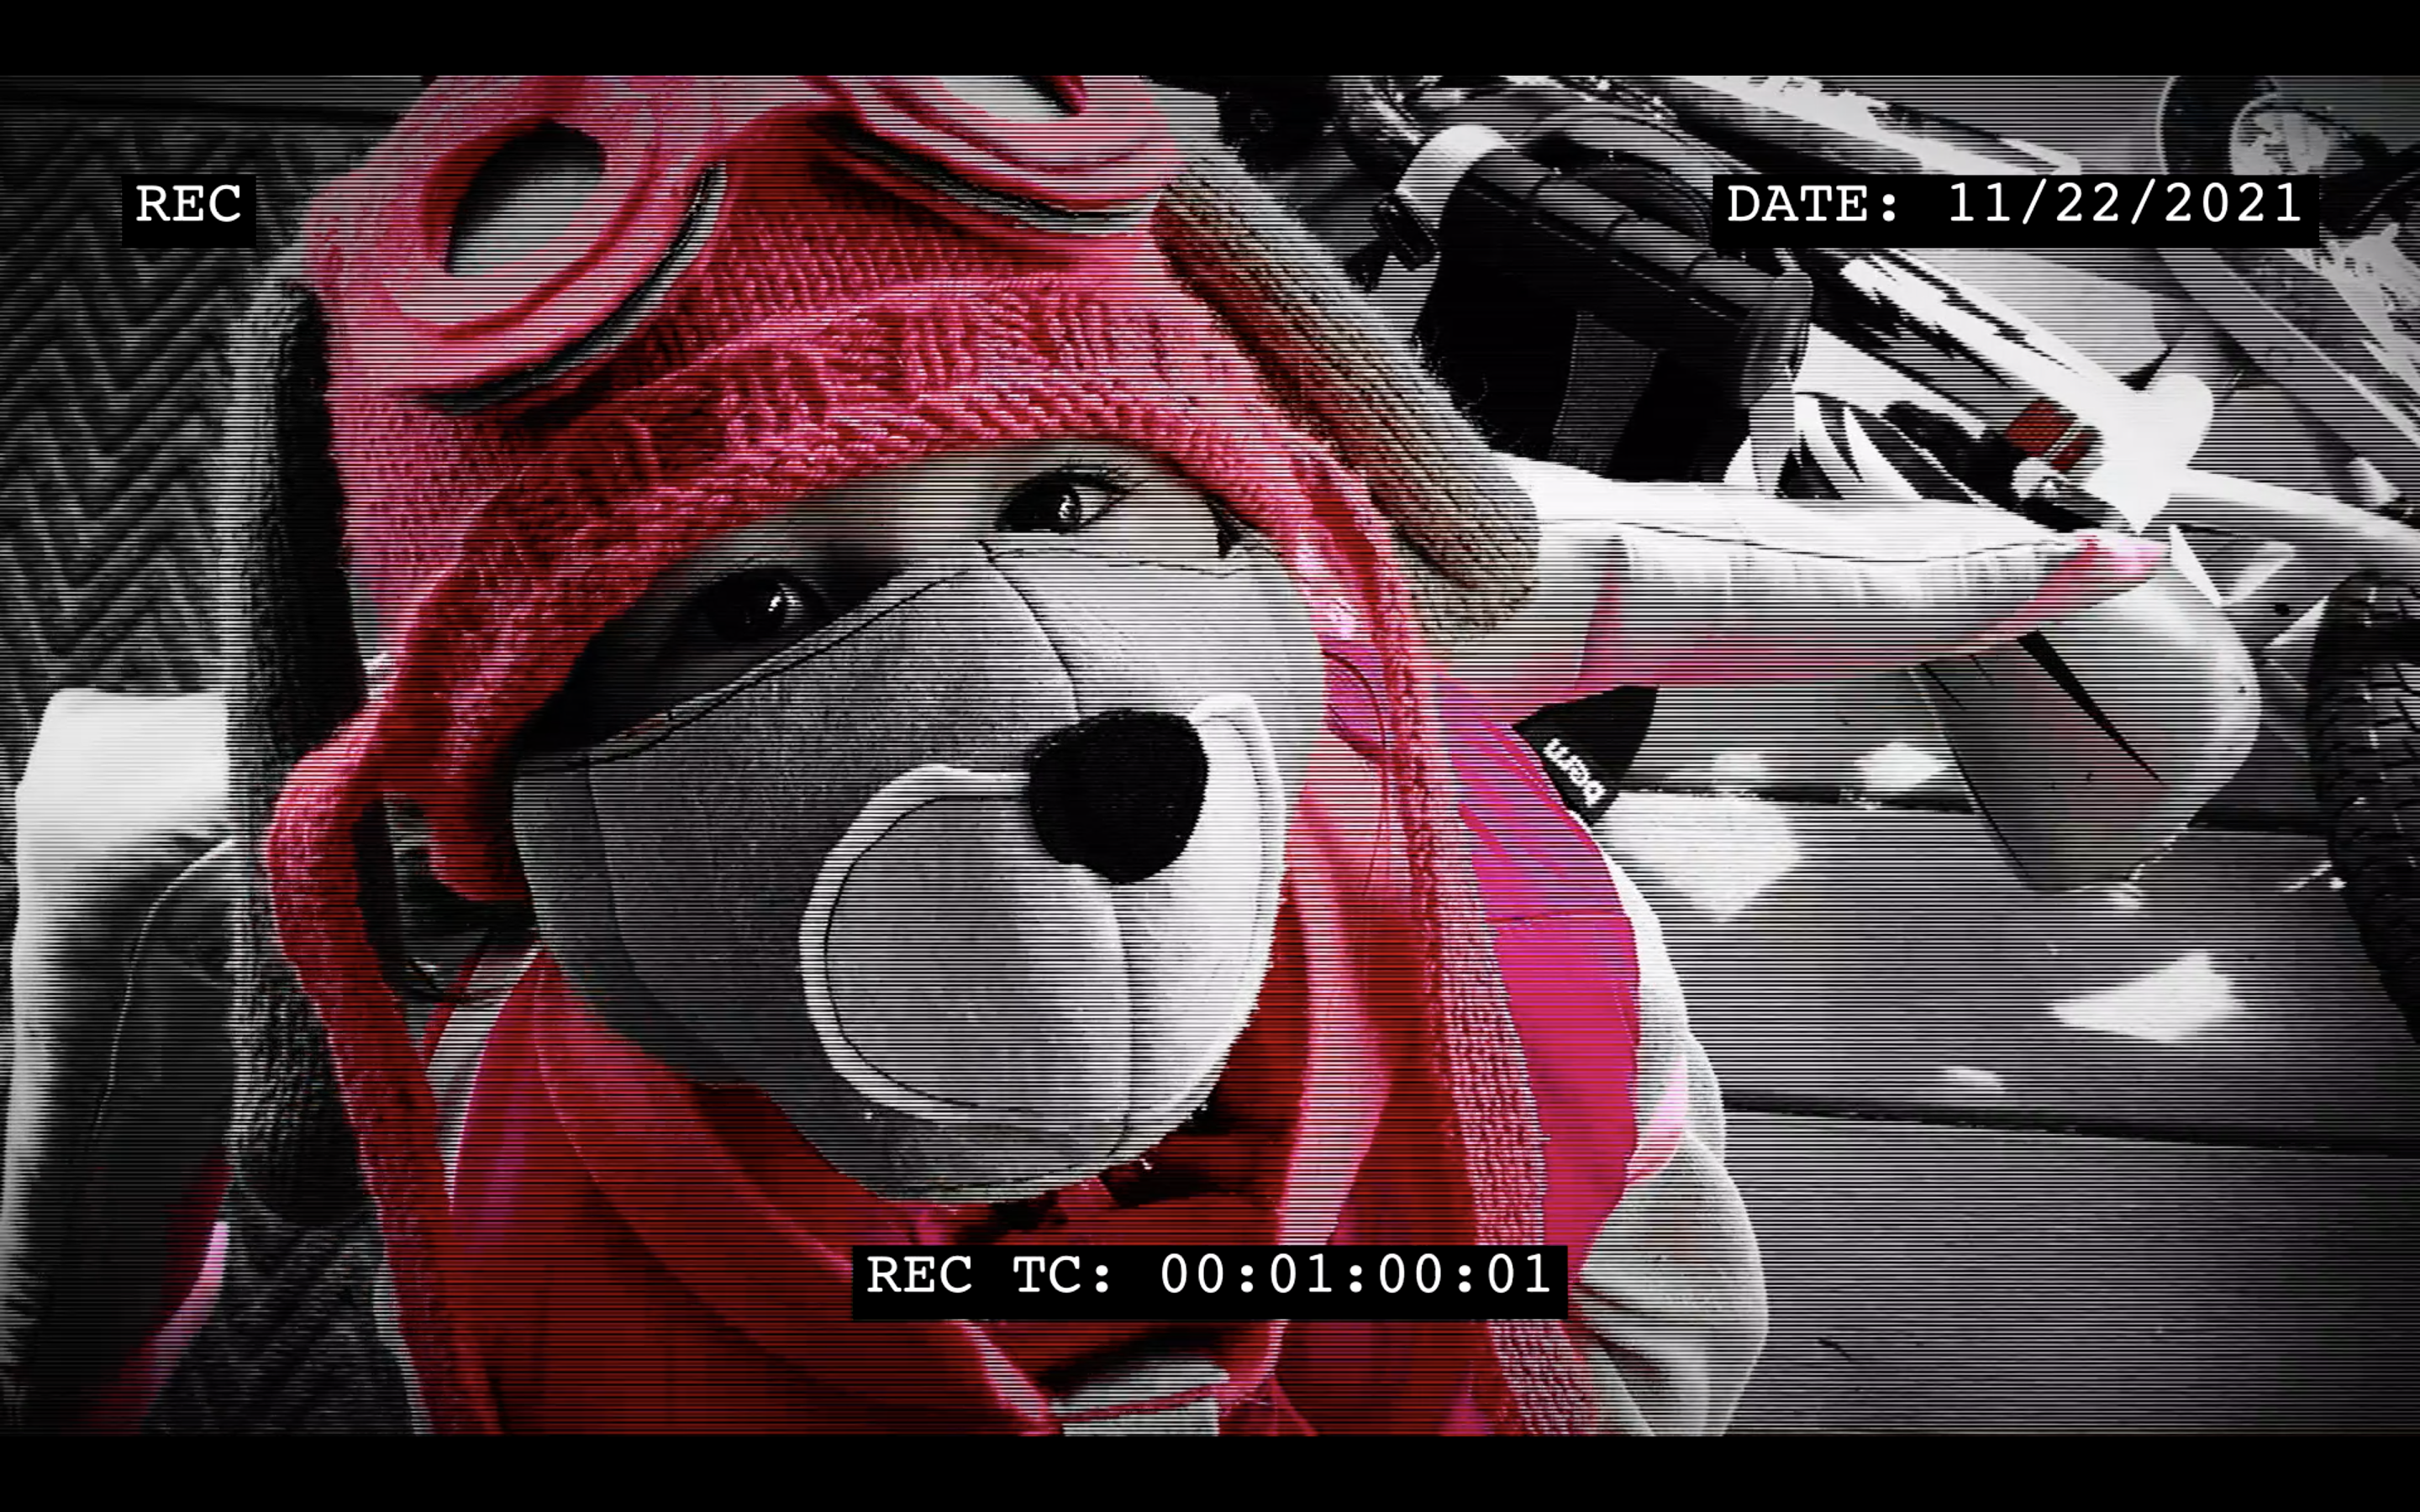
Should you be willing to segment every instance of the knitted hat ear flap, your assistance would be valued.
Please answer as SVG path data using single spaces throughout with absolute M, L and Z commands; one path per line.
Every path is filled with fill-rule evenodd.
M 1373 499 L 1393 525 L 1420 621 L 1433 637 L 1447 643 L 1484 631 L 1518 605 L 1535 586 L 1539 536 L 1534 506 L 1460 409 L 1327 252 L 1219 143 L 1187 132 L 1187 169 L 1167 193 L 1160 212 L 1160 237 L 1182 273 L 1239 333 L 1282 399 L 1322 432 L 1342 460 L 1368 482 Z
M 468 1326 L 451 1304 L 459 1291 L 434 1100 L 366 918 L 365 879 L 392 868 L 380 795 L 387 779 L 378 762 L 388 736 L 375 709 L 359 716 L 293 769 L 267 844 L 281 941 L 298 971 L 322 988 L 318 1004 L 344 1102 L 362 1138 L 362 1167 L 384 1239 L 404 1341 L 432 1428 L 441 1433 L 500 1431 Z
M 1486 1245 L 1543 1243 L 1545 1183 L 1543 1141 L 1522 1052 L 1468 857 L 1453 838 L 1461 833 L 1451 766 L 1435 725 L 1427 669 L 1433 659 L 1414 627 L 1412 608 L 1392 557 L 1388 522 L 1357 499 L 1359 489 L 1339 480 L 1306 478 L 1328 540 L 1343 554 L 1373 621 L 1369 636 L 1381 656 L 1387 709 L 1387 786 L 1400 803 L 1421 942 L 1420 990 L 1428 1029 L 1428 1073 L 1447 1094 L 1467 1184 L 1473 1240 Z M 1591 1430 L 1593 1412 L 1580 1361 L 1563 1323 L 1549 1319 L 1497 1319 L 1486 1326 L 1490 1353 L 1478 1381 L 1481 1403 L 1500 1432 L 1569 1435 Z
M 463 1405 L 460 1364 L 445 1350 L 424 1350 L 442 1288 L 411 1283 L 434 1276 L 422 1215 L 444 1216 L 443 1182 L 398 1181 L 388 1166 L 435 1167 L 434 1120 L 424 1078 L 396 1004 L 396 989 L 411 985 L 383 806 L 365 768 L 348 764 L 334 833 L 313 857 L 336 879 L 317 888 L 301 920 L 346 938 L 365 980 L 344 979 L 344 1002 L 321 1020 L 281 945 L 281 931 L 265 876 L 256 872 L 238 920 L 233 1013 L 239 1093 L 230 1129 L 230 1160 L 247 1196 L 289 1224 L 333 1227 L 358 1211 L 365 1193 L 349 1103 L 367 1139 L 371 1182 L 413 1350 L 432 1414 L 442 1426 L 481 1426 L 481 1404 Z M 282 792 L 308 752 L 318 769 L 355 748 L 367 686 L 343 561 L 345 499 L 331 453 L 325 320 L 290 255 L 273 266 L 234 338 L 230 401 L 217 491 L 220 523 L 235 563 L 225 598 L 233 814 L 246 855 L 258 866 Z

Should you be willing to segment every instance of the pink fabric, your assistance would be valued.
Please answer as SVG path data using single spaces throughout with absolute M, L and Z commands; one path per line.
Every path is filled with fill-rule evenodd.
M 1488 720 L 1456 692 L 1472 742 L 1456 748 L 1457 770 L 1464 779 L 1463 811 L 1475 845 L 1473 858 L 1495 933 L 1496 949 L 1546 1138 L 1548 1188 L 1544 1241 L 1573 1247 L 1575 1270 L 1623 1193 L 1637 1122 L 1633 1104 L 1638 1035 L 1637 965 L 1632 931 L 1597 846 L 1560 803 L 1534 755 L 1508 728 Z
M 1638 968 L 1635 935 L 1597 844 L 1562 804 L 1531 750 L 1465 691 L 1450 684 L 1439 688 L 1439 707 L 1456 736 L 1450 748 L 1459 804 L 1545 1147 L 1544 1242 L 1568 1246 L 1575 1273 L 1623 1194 L 1636 1150 L 1638 1119 L 1634 1101 L 1639 1037 Z M 1374 672 L 1366 660 L 1353 656 L 1331 683 L 1331 701 L 1353 732 L 1368 729 L 1357 713 L 1370 705 Z
M 1054 1211 L 1008 1231 L 999 1209 L 880 1202 L 831 1170 L 757 1092 L 685 1084 L 595 1024 L 543 958 L 493 1030 L 465 1131 L 456 1211 L 465 1306 L 502 1427 L 513 1431 L 1057 1431 L 1040 1382 L 1054 1370 L 1138 1339 L 1148 1324 L 852 1322 L 846 1319 L 847 1245 L 878 1242 L 1470 1242 L 1473 1214 L 1458 1149 L 1438 1132 L 1451 1120 L 1451 1093 L 1427 1065 L 1408 882 L 1372 757 L 1378 737 L 1366 658 L 1332 652 L 1331 732 L 1292 842 L 1288 897 L 1266 989 L 1219 1092 L 1233 1129 L 1177 1134 L 1140 1162 L 1061 1195 Z M 1489 905 L 1553 1153 L 1548 1240 L 1585 1249 L 1621 1195 L 1632 1124 L 1625 1077 L 1596 1081 L 1635 1053 L 1635 970 L 1618 895 L 1509 732 L 1470 725 L 1457 747 L 1466 816 L 1491 837 Z M 1203 1327 L 1199 1337 L 1233 1378 L 1218 1390 L 1224 1432 L 1487 1432 L 1476 1388 L 1489 1344 L 1482 1324 L 1261 1323 Z

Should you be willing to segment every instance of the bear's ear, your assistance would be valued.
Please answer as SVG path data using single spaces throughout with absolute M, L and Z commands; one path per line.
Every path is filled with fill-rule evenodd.
M 225 573 L 221 641 L 225 684 L 232 696 L 239 819 L 262 818 L 287 769 L 362 707 L 365 698 L 363 631 L 344 563 L 345 496 L 334 458 L 325 394 L 328 383 L 327 327 L 318 301 L 302 279 L 298 255 L 290 252 L 268 267 L 251 304 L 231 332 L 228 389 L 214 485 L 214 502 Z
M 360 621 L 345 562 L 345 499 L 327 411 L 328 331 L 324 315 L 291 253 L 271 265 L 235 329 L 212 500 L 224 569 L 220 647 L 228 707 L 231 818 L 255 874 L 238 916 L 231 1026 L 239 1084 L 229 1152 L 252 1193 L 288 1222 L 327 1222 L 355 1209 L 362 1197 L 353 1143 L 316 1013 L 276 946 L 271 909 L 256 866 L 278 796 L 293 766 L 363 708 L 367 695 L 364 648 L 372 632 Z M 408 998 L 427 992 L 404 946 L 384 806 L 374 806 L 360 833 L 363 917 L 392 988 Z
M 1179 270 L 1241 335 L 1278 392 L 1369 485 L 1373 501 L 1394 525 L 1422 622 L 1433 636 L 1450 642 L 1483 631 L 1525 599 L 1536 581 L 1539 533 L 1534 507 L 1466 417 L 1307 227 L 1248 174 L 1230 151 L 1198 129 L 1183 131 L 1188 165 L 1163 203 L 1159 224 L 1163 241 Z

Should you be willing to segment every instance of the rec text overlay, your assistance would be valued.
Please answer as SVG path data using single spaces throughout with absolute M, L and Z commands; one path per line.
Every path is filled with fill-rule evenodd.
M 129 248 L 255 248 L 260 222 L 258 183 L 253 176 L 156 178 L 120 176 L 120 242 Z

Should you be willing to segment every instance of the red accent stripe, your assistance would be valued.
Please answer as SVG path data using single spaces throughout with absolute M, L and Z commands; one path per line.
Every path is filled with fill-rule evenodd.
M 2039 456 L 2051 448 L 2072 424 L 2072 417 L 2048 399 L 2036 399 L 2008 425 L 2005 433 L 2009 440 L 2028 455 Z
M 2049 466 L 2063 473 L 2070 471 L 2091 453 L 2099 439 L 2097 431 L 2087 425 L 2081 430 L 2049 460 Z
M 432 1008 L 429 1018 L 423 1029 L 418 1049 L 425 1069 L 432 1062 L 435 1050 L 442 1041 L 443 1032 L 455 1010 L 467 996 L 489 952 L 489 940 L 484 936 L 464 959 L 448 992 Z

